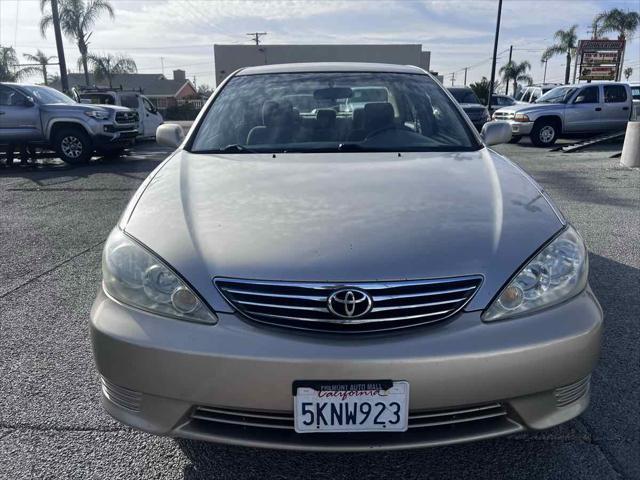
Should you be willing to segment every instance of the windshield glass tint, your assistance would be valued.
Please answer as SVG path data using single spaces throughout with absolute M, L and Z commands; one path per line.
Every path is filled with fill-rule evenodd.
M 535 103 L 566 103 L 572 95 L 576 90 L 576 87 L 559 87 L 551 90 L 539 98 Z
M 264 152 L 382 151 L 435 151 L 474 150 L 480 147 L 466 125 L 461 115 L 440 87 L 426 75 L 391 73 L 303 73 L 236 76 L 232 78 L 215 100 L 198 131 L 191 152 L 220 152 L 241 153 L 249 151 Z
M 112 105 L 116 103 L 112 95 L 108 94 L 92 93 L 84 93 L 79 96 L 81 103 L 95 104 L 102 105 L 100 104 Z
M 39 103 L 46 104 L 66 103 L 71 104 L 76 103 L 73 99 L 54 89 L 48 87 L 34 86 L 21 86 L 27 91 L 29 95 L 36 99 Z
M 459 103 L 466 103 L 479 104 L 480 102 L 474 92 L 470 90 L 460 89 L 450 89 L 450 92 Z

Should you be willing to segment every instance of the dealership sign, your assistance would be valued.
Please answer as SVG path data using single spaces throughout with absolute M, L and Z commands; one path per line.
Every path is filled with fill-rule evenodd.
M 580 40 L 578 48 L 578 54 L 580 59 L 579 80 L 617 80 L 620 67 L 620 62 L 625 43 L 623 40 Z

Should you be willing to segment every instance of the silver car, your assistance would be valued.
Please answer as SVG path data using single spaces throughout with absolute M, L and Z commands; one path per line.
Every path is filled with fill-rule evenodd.
M 456 102 L 429 73 L 412 66 L 336 63 L 250 67 L 235 72 L 216 90 L 185 139 L 177 125 L 162 125 L 157 132 L 158 142 L 178 148 L 144 181 L 106 241 L 103 258 L 103 281 L 91 313 L 91 336 L 106 411 L 123 423 L 156 434 L 259 447 L 310 450 L 397 449 L 456 443 L 552 427 L 582 414 L 589 402 L 590 376 L 599 355 L 603 313 L 588 284 L 587 250 L 583 241 L 536 182 L 514 164 L 487 147 L 510 139 L 509 124 L 490 121 L 479 135 Z M 341 108 L 357 89 L 383 87 L 389 92 L 388 101 L 367 103 L 353 111 Z M 286 98 L 302 94 L 314 99 L 295 108 Z

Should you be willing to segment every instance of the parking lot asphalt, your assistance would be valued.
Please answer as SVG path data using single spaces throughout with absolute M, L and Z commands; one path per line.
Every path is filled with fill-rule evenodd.
M 590 251 L 590 282 L 603 307 L 606 325 L 601 360 L 593 376 L 592 405 L 582 417 L 551 430 L 470 444 L 402 452 L 344 454 L 340 453 L 297 453 L 224 446 L 156 437 L 120 425 L 103 412 L 99 402 L 98 378 L 93 365 L 88 334 L 88 314 L 100 280 L 100 258 L 103 242 L 128 200 L 148 173 L 169 153 L 154 144 L 139 145 L 128 156 L 113 161 L 94 159 L 89 165 L 72 168 L 53 162 L 31 167 L 0 168 L 0 478 L 211 479 L 295 478 L 564 479 L 640 479 L 640 218 L 640 171 L 618 167 L 618 159 L 609 158 L 619 146 L 566 154 L 537 149 L 525 142 L 495 148 L 527 170 L 550 194 L 587 241 Z

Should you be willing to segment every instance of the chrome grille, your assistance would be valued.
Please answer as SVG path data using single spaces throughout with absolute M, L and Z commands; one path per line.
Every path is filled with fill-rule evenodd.
M 220 424 L 235 425 L 245 427 L 264 428 L 294 431 L 294 418 L 292 412 L 267 412 L 197 406 L 191 414 L 192 421 L 206 422 L 210 424 Z M 408 429 L 426 428 L 492 419 L 507 416 L 507 412 L 504 406 L 498 403 L 460 408 L 439 410 L 413 411 L 409 412 Z
M 459 311 L 470 300 L 481 284 L 482 277 L 478 276 L 460 277 L 429 280 L 378 282 L 333 283 L 307 282 L 281 282 L 217 278 L 213 281 L 221 293 L 239 313 L 251 320 L 282 327 L 339 332 L 367 332 L 401 328 L 440 321 L 450 317 Z M 328 309 L 329 297 L 337 291 L 350 288 L 364 292 L 372 299 L 372 308 L 359 318 L 340 318 Z
M 590 388 L 590 375 L 572 384 L 557 388 L 555 392 L 556 403 L 558 407 L 564 407 L 576 401 L 589 392 Z
M 496 111 L 493 116 L 495 120 L 506 120 L 513 119 L 514 117 L 514 113 L 512 112 L 504 112 Z

